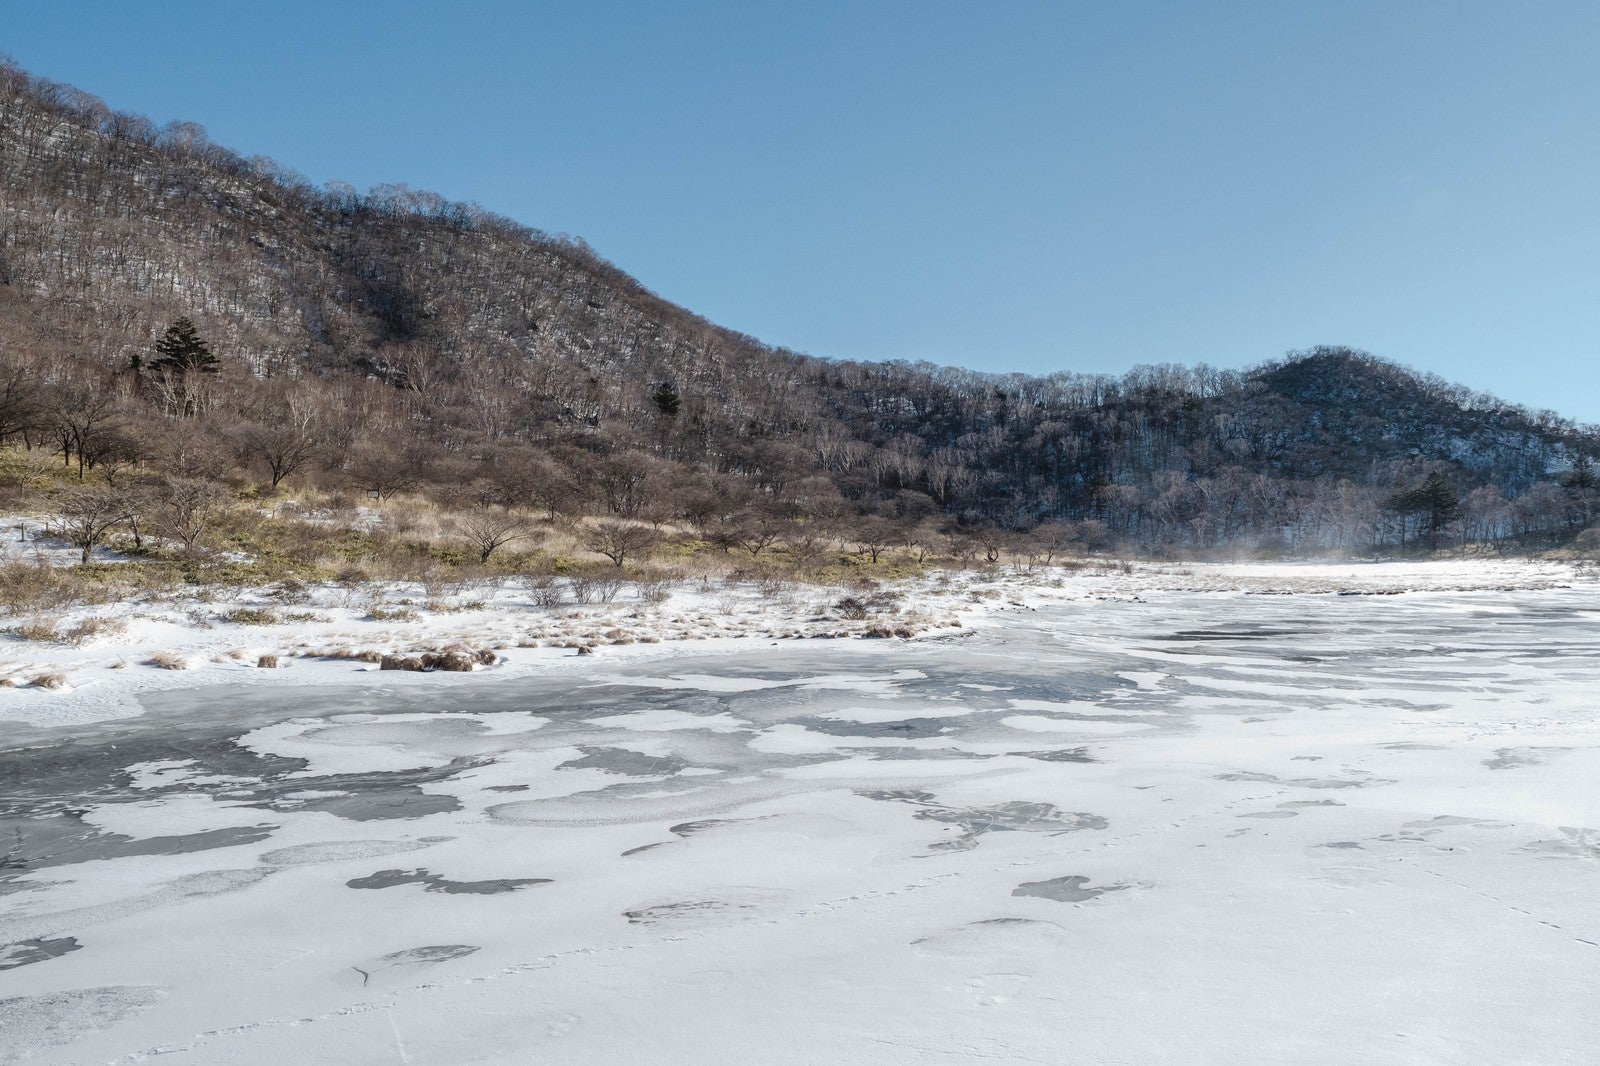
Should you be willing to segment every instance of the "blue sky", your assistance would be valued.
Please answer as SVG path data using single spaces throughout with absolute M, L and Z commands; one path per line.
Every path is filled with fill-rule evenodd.
M 215 140 L 245 154 L 266 154 L 318 181 L 405 182 L 583 239 L 654 291 L 718 322 L 781 345 L 825 356 L 924 359 L 987 370 L 1120 372 L 1140 362 L 1200 362 L 1239 367 L 1318 343 L 1354 345 L 1531 406 L 1600 422 L 1600 4 L 1586 2 L 1060 3 L 727 3 L 673 2 L 242 3 L 150 1 L 13 5 L 0 29 L 0 48 L 34 73 L 74 84 L 122 110 L 203 123 Z

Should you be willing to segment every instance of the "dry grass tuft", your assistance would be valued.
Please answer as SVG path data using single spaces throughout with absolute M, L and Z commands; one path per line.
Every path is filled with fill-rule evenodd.
M 238 608 L 220 616 L 221 620 L 232 624 L 265 626 L 278 624 L 279 619 L 275 613 L 269 610 L 257 608 Z
M 417 611 L 409 607 L 392 607 L 375 606 L 367 612 L 367 620 L 385 622 L 391 621 L 400 622 L 414 622 L 419 620 L 421 616 Z
M 96 617 L 85 618 L 66 626 L 58 619 L 36 617 L 13 625 L 6 632 L 20 639 L 38 642 L 80 646 L 98 637 L 122 632 L 127 627 L 121 620 Z

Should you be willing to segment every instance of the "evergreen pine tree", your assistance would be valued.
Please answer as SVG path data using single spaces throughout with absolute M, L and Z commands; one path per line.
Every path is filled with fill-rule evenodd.
M 1448 525 L 1458 517 L 1460 512 L 1460 502 L 1458 494 L 1442 474 L 1435 472 L 1429 474 L 1423 485 L 1417 491 L 1418 509 L 1425 517 L 1430 546 L 1436 548 L 1438 544 L 1438 538 Z
M 652 399 L 660 413 L 670 418 L 676 416 L 680 409 L 681 403 L 679 395 L 675 387 L 669 382 L 661 382 L 652 393 Z
M 1569 524 L 1580 528 L 1585 527 L 1593 520 L 1597 493 L 1600 488 L 1600 479 L 1593 462 L 1587 455 L 1580 453 L 1575 456 L 1571 469 L 1558 479 L 1571 501 L 1572 511 Z
M 151 365 L 152 369 L 167 371 L 180 374 L 192 372 L 217 373 L 220 367 L 218 359 L 211 353 L 207 344 L 199 335 L 194 323 L 186 317 L 180 317 L 171 324 L 154 348 L 160 357 Z

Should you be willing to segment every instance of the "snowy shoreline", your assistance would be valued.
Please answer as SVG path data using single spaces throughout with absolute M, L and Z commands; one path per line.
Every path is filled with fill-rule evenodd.
M 1581 1061 L 1597 1041 L 1594 894 L 1600 890 L 1600 729 L 1591 704 L 1600 679 L 1600 615 L 1587 573 L 1558 567 L 1416 567 L 1148 567 L 1041 579 L 964 574 L 933 594 L 971 603 L 959 636 L 902 640 L 779 640 L 746 636 L 598 647 L 510 649 L 503 664 L 473 674 L 370 673 L 370 663 L 122 671 L 70 693 L 23 692 L 59 730 L 8 722 L 8 910 L 0 924 L 0 1061 L 278 1064 L 282 1062 L 862 1063 L 1079 1062 Z M 89 698 L 142 717 L 71 725 L 53 710 Z M 752 617 L 796 616 L 753 587 L 738 592 Z M 731 598 L 713 611 L 730 628 L 743 624 Z
M 519 677 L 570 671 L 595 661 L 645 661 L 712 652 L 754 651 L 778 641 L 867 638 L 922 639 L 972 630 L 996 612 L 1160 595 L 1375 595 L 1562 588 L 1597 581 L 1596 570 L 1572 563 L 1522 560 L 1387 563 L 1104 564 L 934 572 L 918 578 L 862 589 L 801 585 L 687 583 L 650 603 L 638 597 L 582 606 L 538 607 L 518 582 L 474 588 L 445 603 L 404 587 L 376 586 L 361 590 L 324 586 L 303 590 L 291 605 L 270 589 L 253 589 L 225 602 L 180 601 L 78 608 L 57 618 L 62 627 L 98 619 L 103 631 L 77 645 L 11 638 L 0 660 L 0 719 L 43 728 L 139 715 L 144 693 L 220 685 L 369 686 L 376 684 L 452 684 L 480 676 Z M 466 675 L 380 670 L 378 657 L 453 649 L 492 653 L 493 662 Z M 261 668 L 263 657 L 276 657 L 277 668 Z

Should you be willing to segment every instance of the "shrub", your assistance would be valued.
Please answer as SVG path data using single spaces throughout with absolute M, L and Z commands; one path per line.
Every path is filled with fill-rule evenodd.
M 638 594 L 641 601 L 654 604 L 664 603 L 670 598 L 671 590 L 669 583 L 663 580 L 655 580 L 653 581 L 641 581 L 637 583 Z
M 536 606 L 549 608 L 561 606 L 564 600 L 564 588 L 553 578 L 544 576 L 530 580 L 528 585 L 530 597 Z
M 620 577 L 590 573 L 575 573 L 569 580 L 575 603 L 586 604 L 596 602 L 607 604 L 611 603 L 625 583 Z
M 7 633 L 22 640 L 44 643 L 54 643 L 61 640 L 61 633 L 59 629 L 59 619 L 33 618 L 15 624 L 7 629 Z
M 0 564 L 0 605 L 13 613 L 42 610 L 60 610 L 84 601 L 87 597 L 81 582 L 43 562 L 18 562 Z
M 126 626 L 120 620 L 96 617 L 87 617 L 64 627 L 59 619 L 36 617 L 11 626 L 6 632 L 23 640 L 79 646 L 98 636 L 122 631 Z
M 409 607 L 395 607 L 373 606 L 366 615 L 369 620 L 383 622 L 387 621 L 404 622 L 415 622 L 421 617 L 417 611 Z
M 867 619 L 869 612 L 868 605 L 857 597 L 847 596 L 836 602 L 832 607 L 841 619 L 857 621 Z
M 102 635 L 108 635 L 121 632 L 126 628 L 125 623 L 117 619 L 97 617 L 87 617 L 62 630 L 61 639 L 75 646 L 80 645 Z
M 243 625 L 276 625 L 279 620 L 276 614 L 269 610 L 257 608 L 238 608 L 220 616 L 222 621 Z

